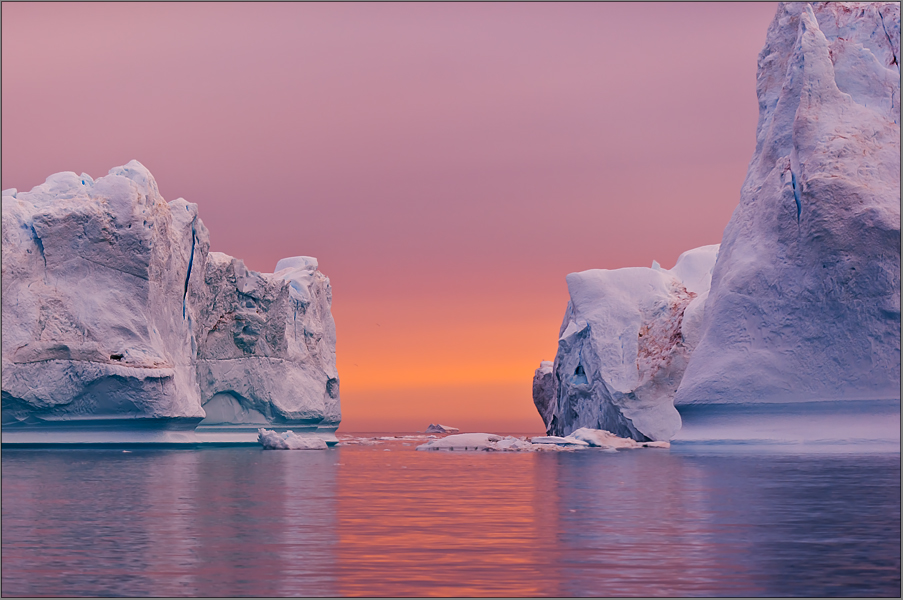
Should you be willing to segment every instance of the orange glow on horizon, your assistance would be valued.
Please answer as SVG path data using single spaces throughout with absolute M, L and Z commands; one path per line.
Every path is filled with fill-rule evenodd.
M 337 353 L 343 413 L 342 431 L 423 430 L 429 423 L 439 421 L 458 427 L 540 432 L 544 429 L 532 401 L 532 377 L 541 360 L 553 360 L 557 346 L 557 334 L 567 297 L 563 280 L 560 289 L 544 297 L 469 300 L 448 298 L 400 304 L 389 299 L 358 302 L 335 298 L 333 310 L 337 324 Z

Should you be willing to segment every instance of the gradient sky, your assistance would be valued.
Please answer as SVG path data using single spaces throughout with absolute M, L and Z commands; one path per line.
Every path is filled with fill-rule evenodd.
M 152 171 L 166 200 L 182 197 L 199 205 L 213 249 L 242 258 L 253 269 L 270 272 L 282 256 L 313 255 L 332 282 L 344 431 L 419 430 L 436 421 L 470 430 L 541 432 L 542 424 L 531 401 L 531 379 L 540 360 L 553 360 L 567 297 L 565 274 L 586 269 L 673 264 L 684 249 L 720 242 L 754 149 L 757 106 L 755 91 L 756 60 L 776 6 L 771 3 L 347 3 L 2 3 L 2 187 L 28 190 L 59 170 L 101 175 L 135 158 Z

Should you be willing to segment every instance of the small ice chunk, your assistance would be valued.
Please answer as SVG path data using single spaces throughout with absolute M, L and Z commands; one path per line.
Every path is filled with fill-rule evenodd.
M 258 428 L 258 440 L 262 445 L 264 449 L 305 450 L 323 450 L 327 449 L 327 445 L 325 441 L 319 437 L 309 436 L 311 437 L 295 435 L 291 430 L 286 431 L 280 434 L 276 431 Z
M 443 424 L 430 424 L 424 433 L 455 433 L 459 432 L 459 429 L 454 427 L 442 425 Z

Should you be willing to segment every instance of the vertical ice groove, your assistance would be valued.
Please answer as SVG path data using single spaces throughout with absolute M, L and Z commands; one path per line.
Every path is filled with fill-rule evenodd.
M 44 264 L 45 272 L 46 270 L 47 264 L 45 252 L 43 243 L 40 237 L 37 233 L 33 225 L 32 224 L 30 228 L 36 244 L 37 246 Z
M 186 303 L 189 284 L 193 263 L 196 241 L 196 232 L 194 224 L 192 226 L 192 244 L 185 281 L 182 306 L 183 310 L 183 320 L 186 316 Z
M 899 58 L 894 50 L 893 42 L 887 30 L 883 15 L 880 10 L 877 11 L 885 35 L 888 42 L 893 59 L 892 64 L 896 65 L 899 73 L 900 71 Z
M 801 210 L 801 197 L 799 188 L 797 180 L 795 173 L 791 169 L 791 178 L 793 193 L 795 201 L 797 212 L 797 219 L 798 223 L 800 222 Z

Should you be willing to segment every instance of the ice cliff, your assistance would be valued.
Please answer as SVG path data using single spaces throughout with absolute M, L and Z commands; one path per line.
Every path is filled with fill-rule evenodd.
M 684 252 L 672 270 L 664 270 L 656 263 L 650 268 L 628 268 L 613 270 L 591 270 L 568 275 L 566 279 L 570 298 L 559 334 L 558 350 L 554 363 L 543 361 L 534 378 L 534 401 L 550 435 L 565 436 L 580 428 L 601 429 L 638 441 L 669 440 L 680 427 L 681 421 L 672 401 L 691 353 L 699 337 L 702 313 L 718 246 L 711 245 Z
M 900 5 L 896 3 L 786 3 L 779 5 L 758 62 L 757 89 L 760 109 L 756 147 L 740 197 L 717 254 L 697 251 L 698 263 L 684 255 L 670 273 L 653 269 L 596 270 L 566 276 L 570 297 L 554 364 L 543 362 L 534 377 L 534 401 L 551 435 L 566 435 L 581 427 L 600 428 L 632 439 L 670 439 L 681 426 L 678 406 L 684 419 L 707 406 L 754 406 L 806 402 L 875 401 L 900 399 Z M 869 404 L 868 410 L 883 415 L 891 408 Z M 722 419 L 728 428 L 739 417 L 731 413 Z
M 330 442 L 340 421 L 339 388 L 335 354 L 335 327 L 331 312 L 331 289 L 328 278 L 318 271 L 316 258 L 297 257 L 280 260 L 273 275 L 247 270 L 242 261 L 218 252 L 207 254 L 203 280 L 193 289 L 194 327 L 197 350 L 197 371 L 206 417 L 200 424 L 198 433 L 232 433 L 256 436 L 259 424 L 290 426 L 296 430 L 330 432 Z
M 896 3 L 787 3 L 779 6 L 758 61 L 757 91 L 760 109 L 756 147 L 736 210 L 725 230 L 714 273 L 701 337 L 674 400 L 677 404 L 781 402 L 815 400 L 900 398 L 900 5 Z
M 273 424 L 331 436 L 340 419 L 335 354 L 335 327 L 330 313 L 331 293 L 329 282 L 317 269 L 316 259 L 300 257 L 279 261 L 275 275 L 248 271 L 240 261 L 209 250 L 209 234 L 198 216 L 197 206 L 180 199 L 165 203 L 151 173 L 135 160 L 95 181 L 86 174 L 57 173 L 29 192 L 4 191 L 2 201 L 2 396 L 3 441 L 92 442 L 195 442 L 195 428 L 201 421 L 209 439 L 221 439 L 227 430 L 256 441 L 258 424 Z

